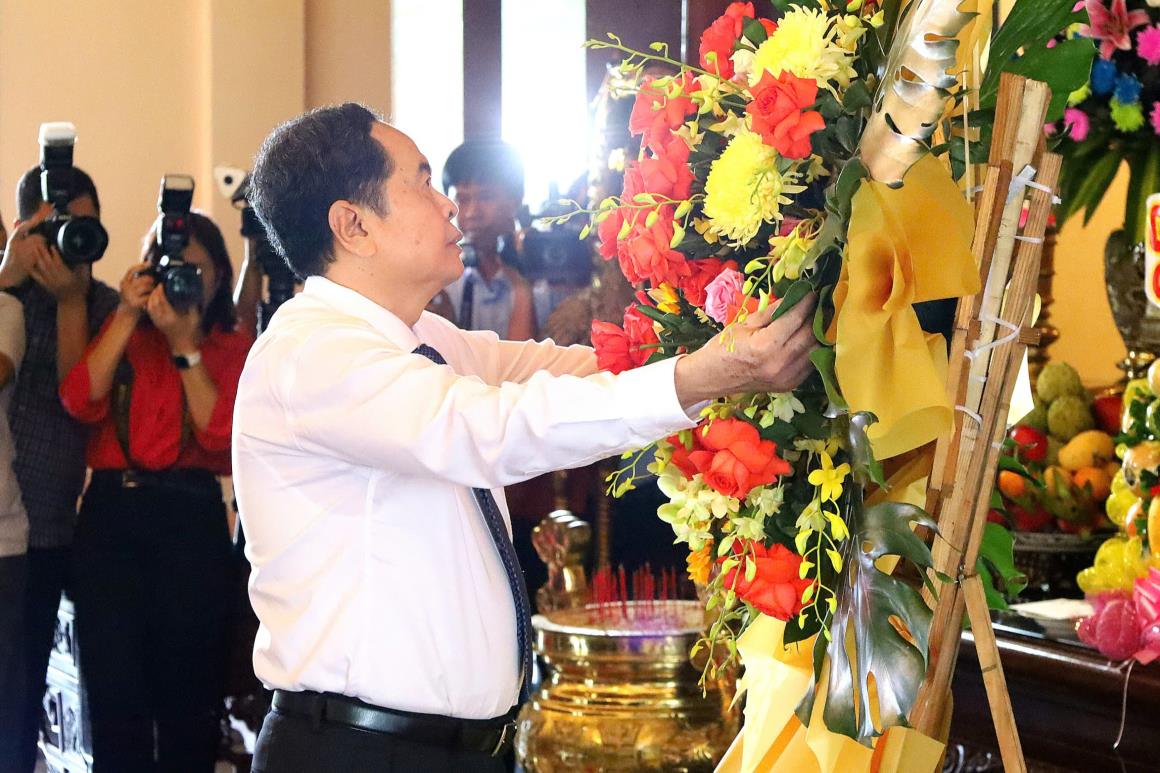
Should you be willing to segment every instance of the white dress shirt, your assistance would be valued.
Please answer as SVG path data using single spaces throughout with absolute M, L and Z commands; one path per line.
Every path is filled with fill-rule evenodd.
M 470 489 L 491 488 L 511 529 L 502 487 L 553 470 L 581 466 L 695 425 L 675 396 L 673 359 L 617 375 L 597 371 L 591 348 L 501 341 L 490 331 L 464 332 L 437 315 L 424 313 L 413 329 L 370 299 L 321 277 L 311 277 L 301 294 L 284 304 L 251 351 L 240 381 L 234 417 L 233 461 L 234 483 L 252 569 L 249 595 L 261 624 L 255 643 L 254 670 L 268 688 L 334 692 L 393 709 L 477 719 L 501 716 L 517 702 L 519 692 L 515 611 L 501 560 Z M 412 352 L 421 342 L 436 348 L 449 363 L 444 367 Z

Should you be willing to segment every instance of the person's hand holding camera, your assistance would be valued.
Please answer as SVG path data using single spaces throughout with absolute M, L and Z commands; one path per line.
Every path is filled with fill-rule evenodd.
M 201 317 L 201 313 L 198 307 L 194 306 L 183 312 L 176 311 L 165 295 L 165 286 L 157 286 L 149 296 L 145 308 L 155 327 L 163 333 L 174 353 L 187 353 L 198 349 Z
M 150 296 L 157 285 L 153 275 L 149 272 L 152 266 L 147 262 L 143 262 L 130 268 L 122 280 L 120 286 L 121 303 L 117 310 L 118 313 L 131 315 L 137 318 L 145 309 Z
M 58 252 L 52 248 L 47 248 L 44 253 L 39 255 L 30 269 L 30 275 L 34 281 L 56 298 L 58 304 L 78 303 L 85 300 L 91 274 L 91 265 L 83 264 L 72 267 L 68 266 Z
M 37 214 L 14 229 L 7 240 L 3 263 L 0 267 L 0 286 L 13 287 L 22 283 L 31 276 L 33 267 L 42 260 L 48 257 L 50 252 L 47 242 L 43 236 L 32 231 L 44 221 L 46 216 L 42 214 Z

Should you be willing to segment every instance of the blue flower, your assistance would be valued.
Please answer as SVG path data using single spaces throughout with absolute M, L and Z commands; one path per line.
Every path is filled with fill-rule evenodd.
M 1092 91 L 1098 95 L 1106 95 L 1110 93 L 1115 86 L 1117 71 L 1115 65 L 1110 61 L 1102 59 L 1096 59 L 1092 66 L 1091 77 L 1091 81 Z
M 1142 83 L 1135 75 L 1129 74 L 1122 74 L 1116 78 L 1115 85 L 1115 96 L 1118 101 L 1123 104 L 1131 104 L 1138 101 L 1142 88 Z

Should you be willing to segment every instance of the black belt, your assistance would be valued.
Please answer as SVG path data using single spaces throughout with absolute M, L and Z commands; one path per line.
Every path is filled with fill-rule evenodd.
M 376 706 L 347 696 L 309 691 L 295 692 L 275 690 L 272 702 L 273 710 L 286 715 L 303 717 L 312 720 L 316 727 L 325 722 L 340 724 L 363 730 L 395 736 L 416 742 L 446 748 L 450 747 L 486 753 L 494 757 L 503 755 L 514 742 L 516 728 L 514 707 L 508 715 L 488 720 L 474 720 L 399 711 Z
M 127 489 L 145 488 L 170 490 L 197 495 L 220 494 L 220 485 L 215 474 L 209 470 L 192 468 L 173 469 L 152 471 L 124 469 L 115 469 L 93 470 L 91 484 L 97 486 L 106 486 Z

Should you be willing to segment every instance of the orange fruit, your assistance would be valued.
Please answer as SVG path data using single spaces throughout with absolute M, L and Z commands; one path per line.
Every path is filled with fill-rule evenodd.
M 1007 470 L 1002 470 L 998 476 L 998 485 L 1001 493 L 1009 498 L 1017 498 L 1022 496 L 1026 493 L 1027 483 L 1024 477 L 1013 471 Z
M 1110 493 L 1111 477 L 1103 467 L 1082 467 L 1074 473 L 1073 481 L 1076 487 L 1081 488 L 1090 485 L 1093 498 L 1097 500 L 1105 500 Z

